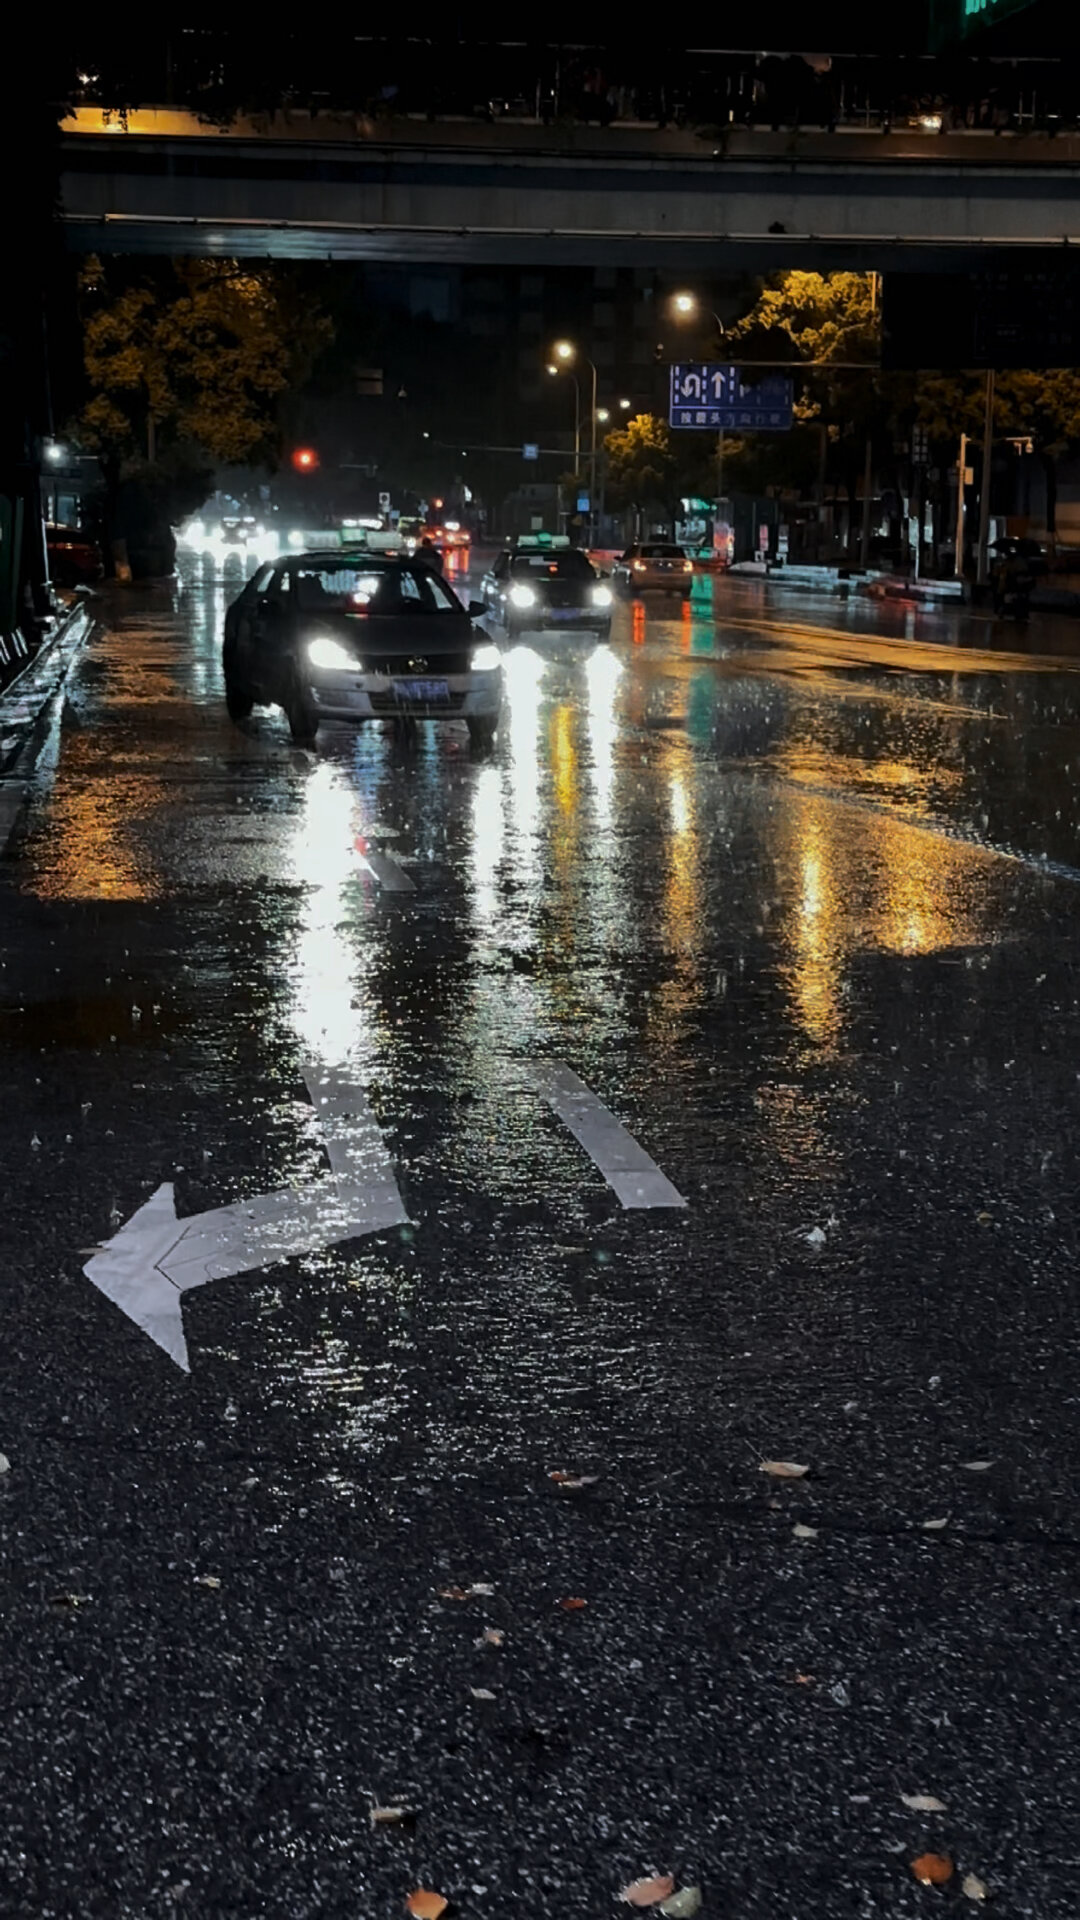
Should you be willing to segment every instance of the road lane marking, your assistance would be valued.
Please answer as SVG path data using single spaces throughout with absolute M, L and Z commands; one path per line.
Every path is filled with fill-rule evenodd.
M 382 890 L 388 891 L 407 892 L 415 891 L 414 882 L 394 858 L 367 847 L 360 850 L 360 863 L 376 880 Z
M 408 1219 L 386 1151 L 363 1091 L 327 1070 L 310 1064 L 304 1074 L 315 1108 L 324 1122 L 332 1173 L 301 1188 L 282 1189 L 178 1220 L 171 1183 L 164 1184 L 83 1267 L 83 1273 L 185 1371 L 190 1371 L 181 1307 L 182 1293 L 212 1281 L 263 1268 L 287 1258 L 404 1223 Z
M 885 635 L 853 628 L 839 629 L 786 620 L 721 613 L 714 615 L 714 627 L 721 636 L 726 630 L 757 633 L 785 643 L 795 652 L 804 649 L 811 655 L 831 650 L 834 666 L 880 666 L 918 673 L 1080 673 L 1080 657 L 1027 653 L 986 648 L 976 649 L 952 643 Z
M 563 1062 L 544 1062 L 532 1069 L 532 1083 L 588 1154 L 615 1192 L 623 1208 L 681 1208 L 689 1205 L 646 1152 L 582 1080 Z

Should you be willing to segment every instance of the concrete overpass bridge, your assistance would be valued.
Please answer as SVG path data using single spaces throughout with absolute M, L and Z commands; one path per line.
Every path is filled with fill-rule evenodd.
M 386 120 L 304 113 L 237 121 L 226 130 L 202 125 L 194 115 L 162 109 L 109 118 L 97 109 L 80 109 L 63 125 L 62 216 L 73 249 L 98 252 L 473 263 L 625 265 L 695 269 L 857 268 L 960 271 L 1080 248 L 1080 138 L 907 131 L 735 132 L 726 137 L 652 126 L 544 126 L 538 122 Z

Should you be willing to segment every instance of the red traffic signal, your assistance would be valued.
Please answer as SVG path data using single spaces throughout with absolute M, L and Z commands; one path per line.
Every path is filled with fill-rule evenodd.
M 319 464 L 318 456 L 314 449 L 306 446 L 294 449 L 291 456 L 292 465 L 298 472 L 312 472 L 318 468 Z

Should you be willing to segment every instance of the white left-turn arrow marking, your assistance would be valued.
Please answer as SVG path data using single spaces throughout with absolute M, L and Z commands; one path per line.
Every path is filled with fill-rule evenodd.
M 324 1128 L 332 1173 L 302 1188 L 280 1190 L 178 1220 L 171 1184 L 164 1184 L 84 1266 L 83 1273 L 183 1369 L 190 1372 L 181 1308 L 182 1293 L 211 1281 L 263 1268 L 281 1260 L 408 1221 L 383 1140 L 362 1090 L 314 1067 L 304 1075 Z

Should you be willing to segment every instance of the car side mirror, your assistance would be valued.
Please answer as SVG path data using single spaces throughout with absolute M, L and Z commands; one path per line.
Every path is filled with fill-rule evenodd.
M 468 613 L 470 618 L 478 618 L 486 614 L 487 610 L 486 605 L 481 601 L 471 599 L 468 604 Z

